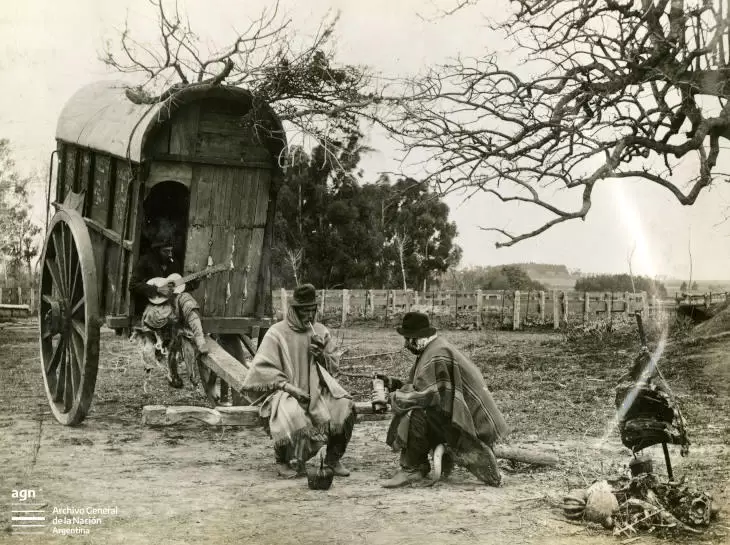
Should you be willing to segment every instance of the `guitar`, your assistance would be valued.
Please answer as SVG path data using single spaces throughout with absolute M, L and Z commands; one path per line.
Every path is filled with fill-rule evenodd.
M 185 291 L 186 283 L 193 280 L 227 270 L 232 269 L 230 265 L 221 264 L 198 272 L 192 273 L 183 277 L 179 273 L 174 273 L 165 278 L 159 277 L 153 278 L 147 281 L 146 284 L 157 287 L 161 287 L 170 284 L 174 285 L 173 294 L 179 294 Z M 167 301 L 167 297 L 160 295 L 148 298 L 151 303 L 156 304 L 161 304 Z

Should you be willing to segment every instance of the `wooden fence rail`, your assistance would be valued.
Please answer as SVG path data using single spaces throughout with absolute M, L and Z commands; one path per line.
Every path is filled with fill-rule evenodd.
M 334 320 L 343 326 L 359 319 L 379 320 L 387 323 L 400 318 L 406 311 L 417 310 L 427 313 L 436 319 L 462 325 L 469 324 L 476 328 L 501 328 L 507 326 L 516 329 L 531 325 L 551 325 L 555 330 L 565 325 L 585 323 L 621 315 L 627 316 L 641 310 L 645 316 L 657 316 L 676 309 L 676 299 L 661 299 L 649 296 L 645 293 L 614 292 L 538 291 L 515 291 L 509 290 L 495 291 L 479 290 L 467 292 L 455 291 L 439 291 L 421 292 L 410 290 L 319 290 L 320 314 L 330 321 Z M 286 311 L 286 302 L 293 292 L 283 289 L 273 291 L 273 304 L 276 316 L 281 318 Z
M 585 323 L 640 311 L 646 316 L 658 316 L 675 309 L 682 302 L 678 297 L 661 299 L 649 296 L 645 293 L 614 292 L 538 291 L 489 290 L 461 291 L 438 290 L 426 292 L 409 290 L 343 289 L 339 290 L 319 290 L 320 312 L 329 322 L 344 326 L 360 320 L 374 320 L 393 325 L 409 310 L 423 311 L 442 324 L 470 325 L 476 328 L 498 328 L 511 327 L 515 329 L 533 325 L 546 325 L 558 330 L 561 326 Z M 26 283 L 0 282 L 0 308 L 7 307 L 10 316 L 36 313 L 37 286 L 32 287 Z M 286 303 L 293 291 L 282 289 L 272 291 L 273 306 L 276 317 L 280 318 L 286 313 Z M 729 293 L 714 293 L 700 296 L 707 305 L 729 300 Z

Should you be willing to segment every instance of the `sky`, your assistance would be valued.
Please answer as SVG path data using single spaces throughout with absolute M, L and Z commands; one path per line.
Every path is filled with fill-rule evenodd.
M 483 266 L 519 262 L 555 263 L 586 272 L 629 273 L 629 254 L 633 273 L 688 279 L 691 259 L 693 280 L 730 280 L 730 223 L 723 220 L 730 206 L 730 184 L 721 184 L 699 198 L 694 207 L 682 207 L 664 190 L 630 180 L 599 183 L 594 192 L 593 207 L 585 221 L 568 222 L 510 248 L 495 249 L 496 235 L 481 230 L 479 226 L 494 226 L 516 230 L 531 221 L 531 208 L 507 207 L 486 196 L 477 196 L 465 202 L 459 195 L 446 198 L 459 231 L 458 243 L 463 249 L 462 266 Z M 98 59 L 106 40 L 115 40 L 127 17 L 138 37 L 153 36 L 154 13 L 146 0 L 27 0 L 20 2 L 0 1 L 0 138 L 10 139 L 19 171 L 45 173 L 54 144 L 56 121 L 64 104 L 79 87 L 99 79 L 118 79 Z M 281 10 L 292 16 L 292 23 L 302 34 L 311 34 L 328 11 L 341 11 L 336 37 L 338 57 L 342 62 L 366 65 L 383 75 L 409 75 L 456 55 L 477 55 L 486 48 L 499 50 L 507 47 L 503 37 L 490 29 L 488 18 L 501 18 L 507 11 L 505 0 L 484 1 L 481 8 L 463 11 L 446 18 L 433 17 L 441 10 L 453 6 L 452 0 L 368 0 L 281 0 Z M 269 2 L 262 0 L 179 0 L 180 8 L 187 12 L 195 32 L 214 43 L 224 46 L 235 27 L 241 28 Z M 366 180 L 376 180 L 380 172 L 400 171 L 401 166 L 396 146 L 381 133 L 372 131 L 367 144 L 376 149 L 362 160 Z M 36 217 L 43 218 L 43 187 L 36 188 Z M 730 152 L 720 156 L 720 167 L 729 172 Z M 557 195 L 560 200 L 570 201 L 571 195 Z M 520 62 L 514 56 L 506 62 Z

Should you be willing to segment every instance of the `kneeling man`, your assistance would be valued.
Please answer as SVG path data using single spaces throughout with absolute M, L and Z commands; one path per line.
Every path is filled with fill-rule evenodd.
M 497 486 L 501 485 L 501 477 L 492 448 L 494 443 L 508 434 L 508 428 L 488 389 L 479 369 L 455 347 L 436 334 L 426 314 L 410 311 L 403 318 L 402 327 L 396 329 L 405 339 L 405 346 L 409 351 L 418 356 L 406 384 L 400 380 L 380 375 L 391 392 L 391 404 L 394 416 L 388 431 L 387 442 L 393 449 L 401 451 L 400 470 L 382 485 L 387 488 L 395 488 L 424 479 L 430 470 L 428 455 L 430 450 L 436 449 L 435 460 L 443 451 L 443 474 L 448 475 L 456 461 L 488 485 Z
M 285 319 L 272 326 L 266 333 L 252 361 L 251 367 L 244 381 L 243 389 L 252 393 L 271 392 L 260 409 L 260 415 L 274 443 L 276 460 L 280 476 L 293 477 L 303 473 L 304 463 L 323 446 L 327 445 L 325 464 L 329 465 L 337 476 L 346 476 L 350 473 L 340 461 L 350 440 L 355 421 L 354 404 L 350 396 L 331 375 L 337 371 L 338 363 L 327 327 L 315 322 L 317 311 L 316 291 L 313 285 L 305 284 L 296 288 Z

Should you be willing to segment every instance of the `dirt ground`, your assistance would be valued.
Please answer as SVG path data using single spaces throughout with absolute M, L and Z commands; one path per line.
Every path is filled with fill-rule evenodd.
M 501 461 L 506 486 L 487 488 L 463 470 L 434 486 L 385 491 L 378 483 L 397 469 L 397 456 L 384 445 L 387 421 L 358 423 L 344 462 L 352 469 L 352 477 L 336 479 L 330 491 L 310 491 L 305 480 L 282 480 L 275 475 L 271 444 L 262 429 L 212 428 L 197 423 L 154 429 L 141 425 L 141 408 L 148 404 L 206 404 L 195 389 L 168 389 L 160 369 L 146 379 L 135 346 L 107 330 L 102 336 L 99 377 L 91 413 L 79 428 L 62 427 L 52 417 L 43 391 L 34 321 L 0 323 L 0 543 L 79 543 L 172 544 L 190 543 L 303 544 L 412 544 L 509 543 L 601 544 L 626 542 L 628 536 L 615 537 L 601 527 L 569 523 L 557 506 L 564 491 L 626 472 L 629 455 L 610 424 L 613 413 L 613 387 L 637 347 L 630 339 L 571 342 L 555 333 L 442 332 L 477 362 L 512 428 L 511 443 L 560 454 L 559 467 L 541 468 Z M 729 543 L 730 529 L 730 425 L 730 339 L 696 345 L 672 344 L 662 359 L 661 368 L 682 404 L 692 443 L 689 457 L 680 458 L 678 447 L 670 447 L 675 471 L 712 495 L 722 508 L 719 521 L 700 537 L 641 536 L 633 542 Z M 400 349 L 400 338 L 391 330 L 362 326 L 336 332 L 337 341 L 349 350 L 341 366 L 348 375 L 382 370 L 404 376 L 413 358 Z M 51 523 L 53 508 L 116 508 L 116 514 L 100 515 L 88 535 L 54 536 L 53 528 L 77 527 Z M 41 535 L 20 535 L 11 525 L 11 510 L 38 509 L 48 519 Z M 368 398 L 370 387 L 367 379 L 343 375 L 342 381 L 360 401 Z M 36 497 L 23 504 L 12 498 L 12 490 L 34 490 Z M 664 470 L 661 448 L 651 451 L 658 471 Z M 362 359 L 361 355 L 389 352 L 397 353 Z

